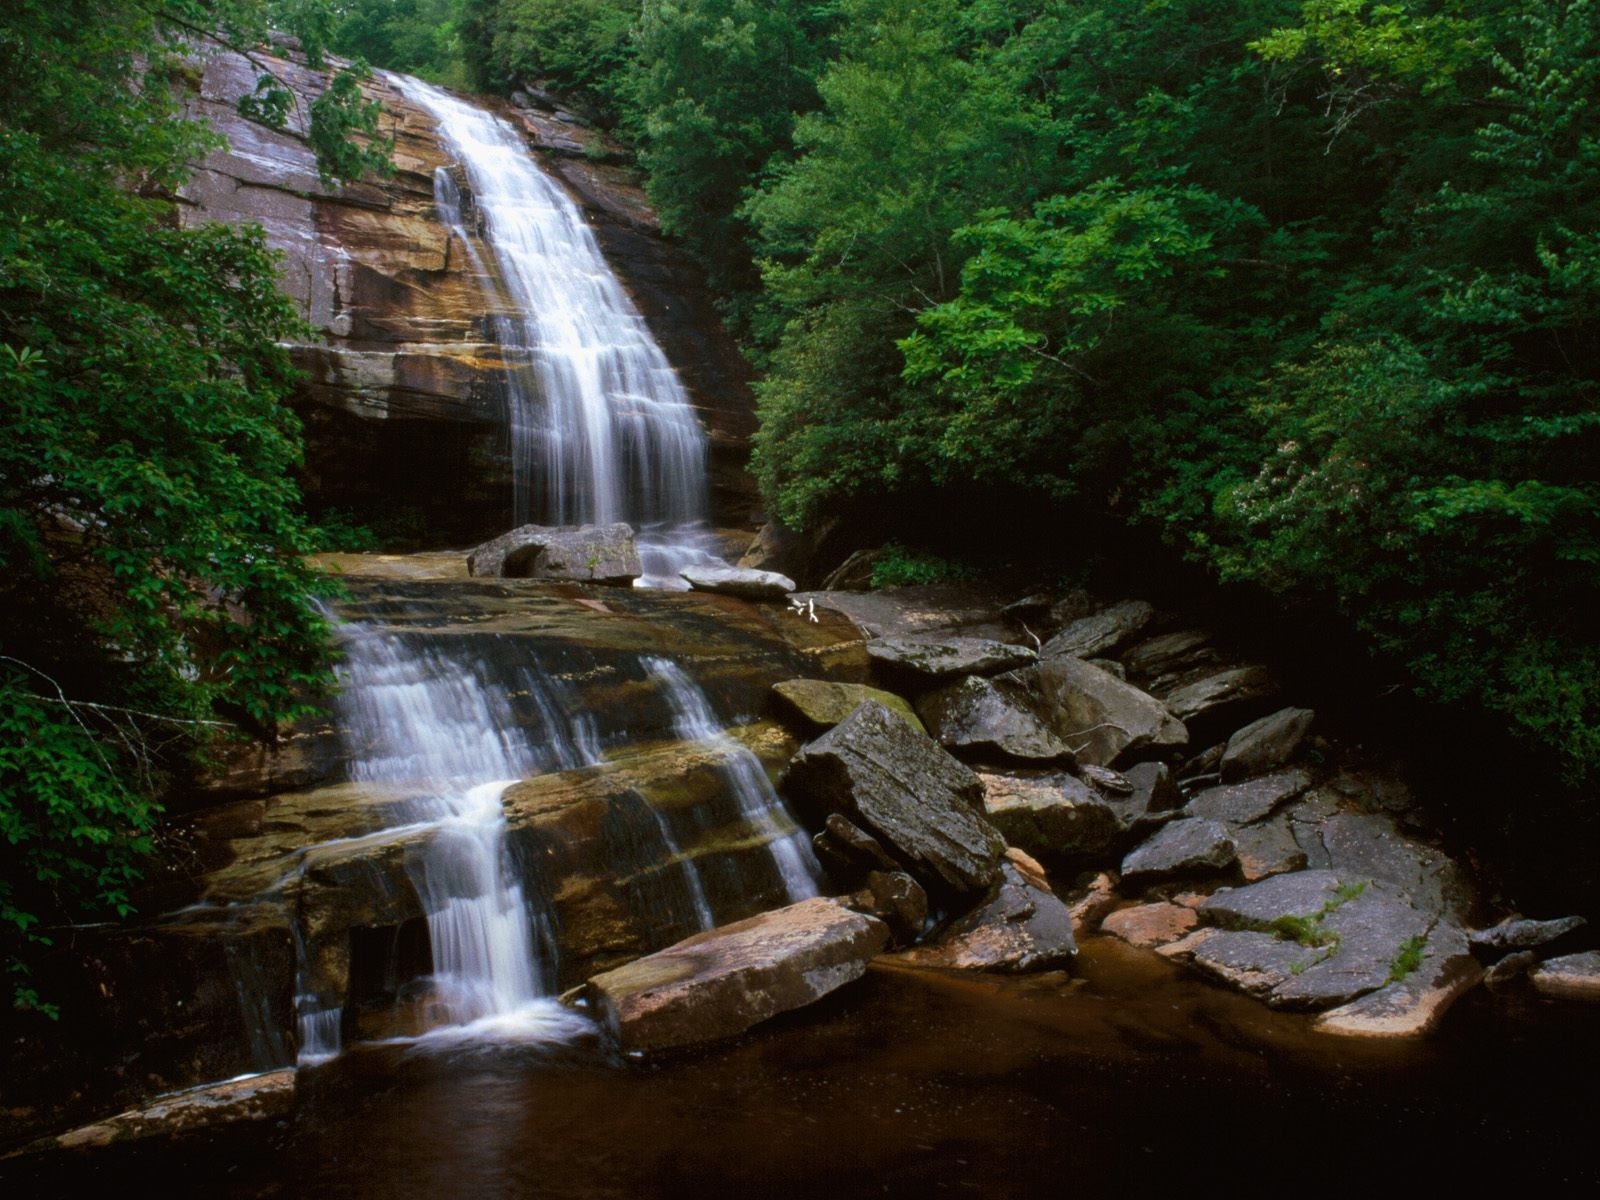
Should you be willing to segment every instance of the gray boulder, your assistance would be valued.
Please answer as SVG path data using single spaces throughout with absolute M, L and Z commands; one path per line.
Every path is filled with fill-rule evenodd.
M 1224 734 L 1229 726 L 1260 711 L 1277 694 L 1277 686 L 1271 675 L 1263 666 L 1248 666 L 1217 672 L 1178 689 L 1165 697 L 1166 707 L 1172 715 L 1189 726 L 1195 737 L 1203 743 Z
M 1073 621 L 1046 642 L 1040 649 L 1040 658 L 1070 656 L 1085 659 L 1109 655 L 1135 638 L 1154 616 L 1154 609 L 1144 601 L 1133 600 L 1120 602 L 1098 613 Z
M 1040 857 L 1074 859 L 1107 853 L 1119 843 L 1126 828 L 1115 808 L 1099 793 L 1071 775 L 1061 774 L 1037 777 L 980 774 L 985 789 L 984 802 L 989 821 L 1002 833 L 1008 843 Z
M 1168 824 L 1123 859 L 1121 870 L 1124 883 L 1147 884 L 1177 877 L 1220 873 L 1232 866 L 1236 858 L 1236 848 L 1230 831 L 1218 821 L 1187 817 Z
M 1303 771 L 1296 769 L 1241 783 L 1210 788 L 1196 795 L 1184 809 L 1186 816 L 1203 817 L 1241 825 L 1261 820 L 1284 804 L 1307 791 L 1311 784 L 1310 777 Z
M 852 881 L 871 871 L 896 872 L 900 866 L 876 840 L 840 813 L 830 813 L 822 828 L 813 839 L 813 847 L 821 861 L 841 880 Z
M 1122 654 L 1122 661 L 1130 676 L 1141 679 L 1151 679 L 1216 661 L 1209 633 L 1199 630 L 1186 630 L 1156 636 L 1139 642 Z
M 1292 760 L 1310 729 L 1315 715 L 1311 709 L 1285 708 L 1251 723 L 1234 733 L 1228 741 L 1220 763 L 1220 776 L 1224 783 L 1247 779 L 1282 766 Z
M 815 898 L 686 939 L 671 947 L 589 979 L 584 990 L 592 1011 L 625 1052 L 642 1052 L 692 1044 L 735 1035 L 772 1016 L 810 1003 L 864 974 L 868 960 L 885 949 L 890 930 L 875 918 L 850 911 L 831 899 Z
M 1371 1038 L 1419 1037 L 1436 1027 L 1451 1004 L 1481 979 L 1483 971 L 1469 953 L 1461 929 L 1442 922 L 1428 936 L 1416 965 L 1388 984 L 1349 1003 L 1320 1015 L 1313 1027 L 1322 1033 Z
M 1037 713 L 1027 689 L 1016 679 L 1007 675 L 994 680 L 970 675 L 953 685 L 925 695 L 917 702 L 917 710 L 930 733 L 947 749 L 963 758 L 1012 760 L 1046 763 L 1072 763 L 1072 750 Z
M 683 568 L 679 573 L 695 591 L 725 594 L 748 599 L 780 599 L 796 590 L 796 583 L 786 575 L 752 568 L 696 565 Z
M 1032 649 L 989 639 L 957 636 L 942 638 L 885 637 L 869 640 L 866 648 L 873 663 L 890 675 L 914 677 L 926 684 L 967 675 L 992 675 L 1025 666 L 1035 661 L 1036 655 Z
M 880 843 L 932 894 L 965 896 L 985 892 L 995 882 L 1006 842 L 982 815 L 983 785 L 976 775 L 937 745 L 880 704 L 865 703 L 831 731 L 804 747 L 793 759 L 784 783 L 787 792 L 819 825 L 828 814 L 841 813 Z
M 1077 952 L 1072 917 L 1066 906 L 1050 890 L 1042 876 L 1012 858 L 1002 864 L 1001 880 L 985 901 L 950 926 L 932 941 L 892 956 L 890 961 L 912 967 L 1016 973 L 1051 969 L 1066 966 Z
M 1511 952 L 1544 947 L 1585 927 L 1588 921 L 1580 915 L 1550 920 L 1534 920 L 1523 918 L 1509 918 L 1490 928 L 1469 933 L 1468 938 L 1473 951 L 1483 958 L 1492 959 Z
M 475 548 L 468 556 L 468 571 L 471 576 L 481 576 L 588 582 L 626 586 L 643 573 L 631 527 L 621 522 L 603 526 L 553 527 L 525 525 Z
M 1534 968 L 1528 977 L 1537 991 L 1558 998 L 1600 1002 L 1600 952 L 1590 951 L 1551 959 Z
M 898 944 L 912 943 L 921 936 L 928 923 L 929 905 L 925 890 L 905 872 L 880 870 L 869 873 L 866 884 L 869 912 L 889 926 Z
M 1277 875 L 1305 870 L 1309 866 L 1308 856 L 1295 838 L 1291 823 L 1287 815 L 1281 815 L 1238 828 L 1234 831 L 1240 872 L 1246 882 L 1255 882 Z
M 1181 722 L 1171 716 L 1158 700 L 1078 658 L 1064 657 L 1041 661 L 1036 667 L 1013 674 L 1012 678 L 1036 693 L 1041 712 L 1057 735 L 1071 747 L 1079 763 L 1106 766 L 1162 756 L 1187 744 L 1189 734 Z

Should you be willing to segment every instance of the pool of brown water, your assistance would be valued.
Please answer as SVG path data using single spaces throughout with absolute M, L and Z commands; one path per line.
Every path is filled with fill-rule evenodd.
M 291 1197 L 773 1197 L 1142 1195 L 1181 1188 L 1185 1194 L 1432 1194 L 1467 1183 L 1575 1188 L 1600 1178 L 1592 1148 L 1600 1025 L 1594 1009 L 1474 994 L 1433 1037 L 1415 1044 L 1359 1042 L 1313 1034 L 1305 1018 L 1277 1013 L 1184 976 L 1154 956 L 1100 940 L 1087 944 L 1074 977 L 959 977 L 881 968 L 829 1000 L 722 1045 L 655 1063 L 610 1062 L 592 1048 L 542 1054 L 498 1049 L 436 1053 L 368 1046 L 302 1075 L 296 1114 L 286 1121 L 185 1139 L 10 1164 L 18 1195 L 74 1195 L 109 1187 L 175 1195 Z

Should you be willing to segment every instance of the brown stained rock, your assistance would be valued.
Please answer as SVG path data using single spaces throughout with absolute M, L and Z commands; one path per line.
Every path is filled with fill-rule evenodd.
M 1198 818 L 1185 818 L 1167 825 L 1123 859 L 1120 872 L 1125 882 L 1144 885 L 1165 880 L 1217 874 L 1230 868 L 1236 860 L 1236 847 L 1228 828 L 1215 821 Z
M 1001 881 L 986 901 L 938 935 L 934 940 L 890 956 L 895 964 L 920 968 L 1018 973 L 1052 969 L 1066 965 L 1077 952 L 1072 919 L 1067 907 L 1045 886 L 1028 877 L 1013 861 L 1003 863 Z
M 840 813 L 831 813 L 827 818 L 823 829 L 814 836 L 813 845 L 819 855 L 842 880 L 859 879 L 863 872 L 896 872 L 899 868 L 896 862 L 873 837 L 863 831 Z
M 589 979 L 584 992 L 593 1010 L 624 1052 L 648 1052 L 734 1036 L 775 1015 L 803 1006 L 864 975 L 868 960 L 885 949 L 890 931 L 880 920 L 847 910 L 829 898 L 815 898 L 688 938 L 671 947 Z
M 865 889 L 870 897 L 870 912 L 890 927 L 897 944 L 906 944 L 916 940 L 925 929 L 929 915 L 929 907 L 926 893 L 916 881 L 903 872 L 888 872 L 879 870 L 868 873 Z
M 1301 871 L 1308 867 L 1308 857 L 1296 840 L 1287 817 L 1281 815 L 1235 830 L 1235 837 L 1240 873 L 1248 884 L 1277 875 Z
M 908 702 L 894 693 L 864 685 L 811 679 L 796 679 L 775 684 L 772 689 L 781 710 L 800 719 L 811 733 L 819 733 L 837 725 L 852 713 L 859 705 L 868 701 L 879 703 L 904 719 L 917 731 L 926 732 L 921 720 Z
M 1169 903 L 1155 903 L 1120 909 L 1111 913 L 1102 920 L 1100 930 L 1139 948 L 1152 948 L 1177 941 L 1197 927 L 1200 919 L 1192 909 Z
M 1100 872 L 1094 875 L 1076 892 L 1069 904 L 1069 912 L 1072 918 L 1076 937 L 1081 939 L 1095 932 L 1105 916 L 1119 904 L 1121 899 L 1116 890 L 1116 879 L 1108 873 Z
M 1529 971 L 1529 979 L 1537 991 L 1556 998 L 1594 1002 L 1600 1000 L 1600 951 L 1590 951 L 1550 959 Z
M 226 1124 L 283 1117 L 294 1108 L 297 1074 L 295 1068 L 286 1068 L 159 1096 L 145 1105 L 70 1131 L 29 1149 L 81 1150 L 152 1137 L 168 1138 Z
M 981 814 L 983 789 L 980 779 L 936 744 L 881 705 L 869 702 L 858 707 L 845 721 L 803 748 L 791 763 L 784 785 L 787 794 L 819 824 L 831 813 L 841 813 L 872 836 L 933 894 L 940 897 L 968 897 L 987 892 L 995 881 L 1006 841 Z

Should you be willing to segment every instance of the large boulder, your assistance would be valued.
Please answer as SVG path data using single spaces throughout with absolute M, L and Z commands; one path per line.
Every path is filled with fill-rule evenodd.
M 1469 953 L 1461 929 L 1442 921 L 1428 936 L 1414 966 L 1404 963 L 1390 969 L 1392 982 L 1349 1003 L 1320 1015 L 1313 1026 L 1320 1032 L 1354 1037 L 1389 1038 L 1421 1036 L 1436 1027 L 1450 1005 L 1483 977 L 1483 970 Z
M 844 720 L 860 705 L 869 701 L 878 703 L 900 716 L 920 732 L 926 732 L 922 721 L 908 702 L 894 693 L 864 685 L 811 679 L 794 679 L 775 684 L 772 689 L 781 711 L 799 718 L 814 732 L 820 732 L 835 726 Z
M 1212 645 L 1210 633 L 1200 630 L 1185 630 L 1156 636 L 1135 644 L 1122 655 L 1122 661 L 1130 676 L 1139 679 L 1151 679 L 1215 663 L 1219 659 Z
M 1029 777 L 992 774 L 980 774 L 985 790 L 984 802 L 990 822 L 1002 833 L 1009 844 L 1049 859 L 1077 859 L 1106 853 L 1119 842 L 1127 828 L 1113 804 L 1088 785 L 1068 773 Z
M 858 707 L 844 722 L 806 746 L 794 757 L 785 780 L 786 793 L 819 825 L 830 813 L 841 813 L 871 835 L 935 896 L 968 896 L 984 893 L 995 883 L 1006 842 L 982 815 L 983 784 L 969 769 L 882 705 L 869 702 Z
M 1159 758 L 1188 744 L 1188 731 L 1159 701 L 1095 666 L 1071 656 L 1041 661 L 1036 667 L 1016 673 L 1014 678 L 1035 690 L 1049 724 L 1073 751 L 1079 763 L 1106 766 L 1140 759 Z
M 1036 659 L 1033 649 L 985 638 L 955 636 L 942 638 L 885 637 L 868 641 L 867 651 L 874 664 L 891 676 L 914 679 L 926 685 L 967 675 L 991 675 L 1028 665 Z
M 1243 783 L 1214 787 L 1201 792 L 1190 801 L 1184 811 L 1187 816 L 1207 818 L 1242 825 L 1261 820 L 1284 804 L 1307 791 L 1311 784 L 1310 777 L 1302 770 L 1290 770 Z
M 692 590 L 731 595 L 747 599 L 780 599 L 796 590 L 796 583 L 787 576 L 775 572 L 741 567 L 696 565 L 682 568 L 679 575 L 691 585 Z
M 1225 783 L 1242 780 L 1276 769 L 1292 761 L 1314 720 L 1313 710 L 1292 707 L 1280 710 L 1249 724 L 1233 734 L 1227 742 L 1220 764 L 1220 779 Z
M 1548 947 L 1584 928 L 1589 922 L 1579 915 L 1564 918 L 1545 920 L 1535 920 L 1517 917 L 1509 918 L 1488 929 L 1471 932 L 1468 936 L 1472 951 L 1483 959 L 1494 959 L 1515 952 Z
M 987 899 L 931 941 L 892 956 L 893 962 L 915 967 L 1020 973 L 1064 967 L 1077 952 L 1071 913 L 1049 888 L 1041 874 L 1015 855 L 1002 865 L 1002 877 Z
M 1027 689 L 1016 679 L 1007 675 L 994 680 L 971 675 L 957 683 L 921 697 L 916 708 L 928 730 L 945 748 L 963 758 L 1042 763 L 1073 763 L 1072 749 L 1040 716 Z
M 601 526 L 551 527 L 527 524 L 475 548 L 467 557 L 470 575 L 597 583 L 628 586 L 643 573 L 632 528 L 622 522 Z
M 1230 726 L 1258 714 L 1277 693 L 1277 684 L 1265 667 L 1247 666 L 1220 671 L 1179 688 L 1165 697 L 1166 706 L 1173 716 L 1187 725 L 1201 745 L 1225 734 Z
M 1145 601 L 1132 600 L 1118 603 L 1096 614 L 1073 621 L 1046 642 L 1040 649 L 1040 658 L 1068 656 L 1086 659 L 1111 655 L 1134 639 L 1152 619 L 1155 610 Z
M 584 993 L 597 1018 L 625 1052 L 653 1051 L 733 1036 L 774 1015 L 808 1004 L 863 975 L 868 961 L 886 947 L 890 931 L 880 920 L 846 909 L 831 899 L 815 898 L 691 937 L 666 949 L 589 979 Z

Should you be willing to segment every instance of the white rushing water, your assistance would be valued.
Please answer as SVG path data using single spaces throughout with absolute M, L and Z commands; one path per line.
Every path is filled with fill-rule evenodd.
M 655 656 L 644 661 L 652 677 L 661 685 L 674 712 L 674 732 L 684 740 L 715 742 L 729 753 L 723 772 L 741 814 L 752 830 L 767 840 L 767 846 L 790 903 L 818 895 L 820 868 L 804 832 L 793 819 L 754 753 L 727 735 L 716 720 L 704 692 L 673 661 Z
M 341 629 L 346 657 L 339 711 L 347 740 L 357 750 L 349 773 L 354 781 L 396 785 L 419 791 L 399 829 L 424 833 L 421 852 L 410 862 L 411 880 L 426 915 L 433 958 L 430 1006 L 435 1023 L 453 1038 L 479 1031 L 499 1039 L 542 1039 L 565 1024 L 547 996 L 554 981 L 554 939 L 545 916 L 531 904 L 508 850 L 502 794 L 510 783 L 550 770 L 566 770 L 598 761 L 599 747 L 591 719 L 561 698 L 559 686 L 530 663 L 516 670 L 509 688 L 477 663 L 453 658 L 436 639 L 425 642 L 357 624 Z M 301 998 L 301 1057 L 313 1060 L 338 1052 L 338 1013 Z M 532 721 L 512 709 L 513 688 L 532 711 Z
M 502 346 L 528 351 L 532 365 L 529 379 L 512 370 L 507 381 L 517 525 L 534 519 L 553 526 L 626 521 L 638 531 L 645 586 L 685 587 L 676 573 L 687 564 L 719 562 L 706 549 L 706 436 L 679 378 L 601 253 L 595 236 L 574 201 L 536 164 L 523 135 L 505 120 L 435 87 L 407 77 L 393 76 L 396 87 L 438 121 L 441 138 L 459 158 L 510 305 L 495 326 Z M 476 255 L 461 215 L 459 192 L 444 172 L 435 185 L 440 214 Z

